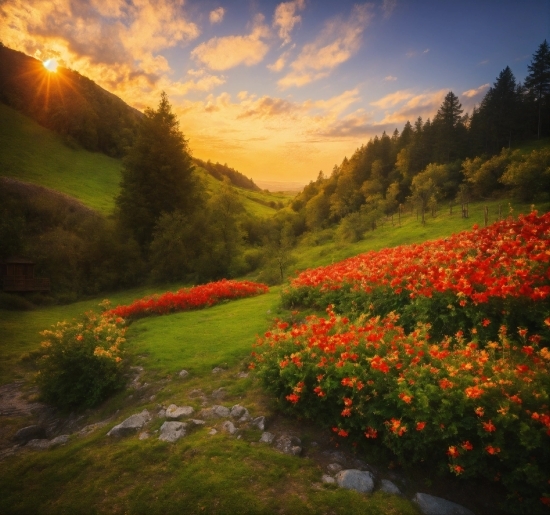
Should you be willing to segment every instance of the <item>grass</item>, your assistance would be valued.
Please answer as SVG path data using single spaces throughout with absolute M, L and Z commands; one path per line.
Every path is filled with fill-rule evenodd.
M 109 157 L 100 153 L 93 153 L 77 147 L 71 148 L 64 142 L 62 137 L 42 127 L 31 119 L 0 102 L 0 175 L 12 177 L 22 181 L 44 186 L 74 197 L 86 205 L 106 215 L 110 214 L 114 207 L 114 197 L 117 193 L 122 165 L 121 161 Z

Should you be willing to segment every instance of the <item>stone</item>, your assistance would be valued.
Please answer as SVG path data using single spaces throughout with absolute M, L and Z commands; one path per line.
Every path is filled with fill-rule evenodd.
M 215 374 L 216 374 L 220 373 L 224 371 L 223 369 L 219 367 L 216 367 L 212 369 L 212 373 Z
M 107 425 L 108 421 L 104 421 L 97 423 L 88 425 L 81 429 L 78 433 L 81 436 L 86 436 L 94 431 Z
M 178 374 L 179 377 L 183 379 L 184 379 L 189 376 L 189 372 L 188 371 L 183 369 Z
M 164 422 L 160 429 L 160 433 L 159 440 L 169 442 L 174 442 L 185 436 L 186 432 L 186 424 L 182 422 L 171 421 L 169 422 Z
M 145 440 L 149 438 L 150 438 L 151 435 L 146 431 L 139 433 L 139 440 Z
M 139 429 L 140 429 L 151 419 L 149 412 L 145 408 L 141 413 L 135 414 L 131 416 L 126 419 L 121 423 L 113 427 L 107 434 L 107 436 L 113 436 L 118 437 L 125 436 L 129 434 L 134 433 Z
M 450 501 L 423 493 L 416 493 L 412 500 L 415 503 L 419 506 L 421 512 L 425 515 L 474 515 L 474 513 L 468 509 L 460 505 Z
M 19 429 L 13 437 L 13 440 L 21 444 L 25 444 L 31 440 L 36 439 L 42 439 L 46 436 L 44 428 L 40 426 L 36 425 L 32 425 Z
M 57 446 L 66 444 L 68 442 L 70 435 L 60 435 L 60 436 L 53 438 L 55 439 L 50 440 L 50 447 L 55 447 Z
M 212 407 L 212 411 L 215 416 L 221 418 L 225 418 L 230 416 L 230 409 L 226 407 L 220 405 L 216 405 Z
M 196 427 L 202 427 L 205 425 L 205 421 L 204 420 L 194 419 L 189 419 L 188 422 L 189 426 Z
M 275 444 L 275 448 L 281 452 L 292 455 L 297 456 L 301 454 L 302 448 L 300 439 L 294 436 L 285 435 L 281 435 L 277 440 Z
M 238 419 L 238 422 L 243 423 L 247 422 L 251 420 L 250 414 L 249 413 L 247 409 L 244 414 Z
M 214 399 L 222 399 L 227 396 L 227 392 L 225 388 L 223 387 L 219 387 L 221 388 L 218 388 L 212 392 L 211 397 Z
M 232 435 L 233 435 L 238 431 L 237 429 L 231 421 L 225 421 L 222 426 L 222 430 Z
M 240 405 L 235 405 L 231 408 L 230 413 L 231 417 L 238 419 L 242 417 L 246 414 L 248 410 L 242 406 Z
M 260 416 L 255 418 L 254 418 L 251 423 L 254 426 L 263 431 L 264 431 L 265 427 L 265 418 L 264 416 Z
M 403 496 L 403 495 L 399 488 L 392 482 L 386 479 L 382 479 L 381 482 L 380 487 L 380 491 L 395 495 Z
M 192 398 L 197 397 L 203 397 L 205 396 L 204 392 L 201 391 L 203 390 L 197 389 L 192 389 L 188 394 L 188 396 Z
M 160 418 L 165 418 L 166 416 L 166 409 L 163 409 L 159 410 L 159 411 L 157 415 Z
M 331 476 L 326 474 L 322 476 L 322 482 L 328 484 L 335 484 L 336 480 Z
M 44 450 L 58 446 L 63 445 L 67 443 L 69 439 L 69 435 L 61 435 L 51 440 L 45 439 L 34 439 L 29 441 L 26 446 L 27 447 L 37 450 Z
M 208 433 L 209 435 L 213 435 L 217 434 L 218 431 L 214 428 L 212 428 Z
M 271 444 L 273 441 L 275 437 L 275 435 L 269 432 L 264 432 L 261 437 L 259 441 L 259 442 L 264 443 Z
M 179 407 L 175 404 L 171 404 L 166 410 L 165 418 L 175 420 L 192 415 L 194 412 L 194 408 L 190 406 Z
M 341 488 L 353 490 L 363 493 L 371 493 L 374 489 L 374 477 L 369 471 L 362 471 L 355 469 L 347 469 L 339 472 L 336 476 L 336 481 Z
M 327 469 L 330 474 L 336 474 L 342 470 L 344 468 L 338 463 L 332 463 L 327 466 Z
M 250 375 L 246 372 L 241 372 L 236 376 L 241 379 L 248 378 L 248 375 Z

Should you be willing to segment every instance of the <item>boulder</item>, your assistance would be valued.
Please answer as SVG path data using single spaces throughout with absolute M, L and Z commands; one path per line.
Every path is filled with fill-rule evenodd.
M 244 407 L 240 405 L 235 405 L 230 409 L 230 414 L 232 418 L 239 419 L 249 412 L 248 411 L 245 407 Z
M 212 392 L 211 397 L 214 399 L 220 399 L 220 400 L 227 396 L 227 392 L 225 388 L 223 387 L 219 387 L 221 388 L 218 388 Z
M 334 477 L 331 476 L 326 474 L 322 476 L 322 482 L 328 484 L 333 484 L 336 482 L 334 478 Z
M 169 442 L 174 442 L 185 436 L 186 432 L 186 424 L 182 422 L 171 421 L 169 422 L 164 422 L 160 429 L 160 433 L 159 440 Z
M 217 434 L 218 431 L 214 428 L 212 428 L 208 433 L 209 435 L 213 435 Z
M 460 505 L 450 501 L 423 493 L 417 493 L 411 501 L 417 504 L 424 515 L 474 515 L 474 513 L 468 509 Z
M 212 413 L 213 413 L 215 417 L 222 418 L 226 418 L 230 416 L 230 409 L 226 407 L 220 405 L 216 405 L 212 407 Z
M 327 466 L 327 469 L 330 474 L 336 474 L 342 470 L 344 468 L 338 463 L 332 463 Z
M 184 379 L 189 376 L 189 372 L 186 370 L 181 370 L 178 374 L 179 377 L 183 379 Z
M 252 425 L 263 431 L 264 431 L 265 427 L 265 418 L 264 416 L 260 416 L 255 418 L 251 421 L 251 425 Z
M 273 441 L 275 437 L 275 435 L 269 432 L 264 432 L 261 437 L 259 441 L 259 442 L 264 443 L 271 444 Z
M 222 430 L 232 435 L 233 435 L 238 431 L 237 429 L 231 421 L 225 421 L 222 426 Z
M 166 410 L 165 417 L 172 420 L 177 420 L 183 417 L 188 417 L 194 413 L 194 408 L 190 406 L 179 407 L 172 403 Z
M 403 495 L 399 488 L 392 482 L 386 479 L 382 479 L 381 482 L 380 487 L 380 491 L 395 495 L 403 496 Z
M 294 436 L 285 435 L 281 435 L 277 440 L 275 444 L 275 448 L 281 452 L 292 455 L 297 456 L 301 454 L 302 448 L 300 439 Z
M 46 435 L 45 430 L 43 427 L 36 425 L 32 425 L 23 428 L 17 431 L 13 438 L 13 440 L 21 444 L 24 444 L 34 439 L 43 439 Z
M 205 425 L 205 421 L 203 420 L 195 419 L 192 419 L 188 420 L 188 425 L 191 427 L 195 427 L 195 428 L 199 427 L 203 427 Z
M 374 477 L 369 471 L 362 471 L 355 469 L 347 469 L 339 472 L 336 476 L 336 480 L 339 486 L 342 488 L 353 490 L 363 493 L 371 493 L 374 489 Z
M 118 437 L 125 436 L 129 434 L 133 433 L 142 428 L 151 418 L 149 413 L 145 408 L 141 413 L 135 414 L 126 419 L 121 423 L 113 427 L 107 434 L 107 436 L 113 436 Z
M 45 439 L 34 439 L 29 441 L 26 446 L 27 447 L 37 450 L 44 450 L 58 446 L 63 445 L 67 443 L 69 439 L 69 435 L 61 435 L 51 440 Z

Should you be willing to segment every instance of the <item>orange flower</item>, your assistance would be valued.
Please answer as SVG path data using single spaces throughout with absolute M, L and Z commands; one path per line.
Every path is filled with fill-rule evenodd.
M 345 398 L 344 396 L 344 402 L 345 406 L 349 407 L 349 405 L 350 407 L 353 403 L 352 399 L 348 398 Z
M 460 475 L 465 469 L 459 465 L 450 465 L 450 470 L 455 473 L 455 474 Z
M 370 427 L 367 427 L 365 433 L 364 433 L 366 438 L 377 438 L 377 430 L 374 429 Z
M 416 430 L 418 431 L 422 431 L 425 427 L 426 426 L 426 422 L 418 422 L 416 426 Z
M 457 458 L 460 454 L 455 446 L 451 446 L 448 448 L 447 455 L 448 455 L 453 458 Z
M 294 404 L 296 404 L 299 400 L 300 398 L 301 397 L 293 393 L 286 396 L 286 399 L 290 402 Z
M 480 417 L 484 416 L 484 409 L 481 407 L 477 407 L 475 410 L 476 415 L 478 415 Z
M 349 408 L 346 408 L 341 412 L 341 416 L 347 417 L 351 416 L 351 410 Z
M 484 422 L 482 423 L 484 430 L 488 432 L 492 432 L 496 431 L 496 427 L 493 424 L 491 420 L 487 421 L 489 422 Z
M 498 454 L 500 452 L 500 448 L 491 446 L 492 445 L 488 445 L 485 449 L 489 454 L 494 455 Z
M 477 398 L 481 396 L 484 392 L 484 390 L 476 386 L 472 386 L 465 389 L 466 396 L 469 398 Z
M 468 441 L 466 441 L 461 444 L 461 446 L 462 448 L 468 451 L 473 449 L 473 445 Z
M 350 434 L 348 432 L 342 429 L 341 428 L 338 432 L 338 436 L 345 437 L 346 437 Z
M 405 403 L 410 404 L 412 400 L 413 397 L 406 394 L 402 392 L 402 393 L 399 394 L 399 396 Z

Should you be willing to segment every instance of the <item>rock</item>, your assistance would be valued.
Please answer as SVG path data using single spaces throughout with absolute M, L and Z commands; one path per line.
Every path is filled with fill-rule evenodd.
M 251 418 L 249 413 L 248 410 L 245 410 L 245 413 L 239 418 L 238 422 L 243 423 L 248 422 Z
M 213 435 L 217 434 L 218 431 L 214 428 L 212 428 L 208 433 L 209 435 Z
M 178 375 L 179 377 L 183 379 L 189 376 L 189 372 L 186 370 L 181 370 Z
M 237 431 L 237 429 L 231 421 L 225 421 L 222 426 L 222 430 L 232 435 L 236 433 Z
M 159 440 L 169 442 L 174 442 L 185 436 L 186 432 L 185 430 L 186 424 L 182 422 L 171 421 L 169 422 L 164 422 L 160 429 L 160 433 Z
M 380 491 L 395 495 L 403 496 L 403 495 L 399 488 L 392 482 L 386 479 L 382 479 L 381 482 L 380 487 Z
M 331 476 L 326 474 L 322 476 L 322 482 L 325 483 L 329 484 L 333 484 L 337 481 Z
M 55 447 L 57 446 L 66 444 L 68 442 L 70 435 L 61 435 L 51 440 L 50 441 L 50 447 Z
M 159 410 L 159 411 L 157 415 L 160 418 L 165 418 L 166 416 L 166 409 L 163 409 Z
M 108 421 L 104 421 L 97 423 L 88 425 L 81 429 L 78 433 L 81 436 L 86 436 L 96 430 L 107 425 Z
M 145 408 L 141 413 L 135 414 L 126 419 L 121 423 L 113 427 L 107 434 L 107 436 L 112 436 L 119 437 L 127 435 L 135 432 L 143 427 L 150 419 L 149 413 Z
M 183 417 L 188 417 L 194 413 L 194 408 L 190 406 L 179 407 L 172 403 L 166 410 L 165 418 L 169 419 L 176 420 Z
M 189 426 L 194 427 L 202 427 L 205 425 L 205 421 L 204 420 L 194 419 L 189 419 L 188 422 Z
M 42 439 L 46 436 L 44 428 L 40 426 L 36 425 L 32 425 L 23 428 L 17 431 L 13 438 L 13 440 L 21 444 L 25 444 L 31 440 L 36 439 Z
M 259 442 L 264 443 L 271 444 L 273 441 L 275 437 L 275 435 L 269 432 L 264 432 L 261 437 L 259 441 Z
M 230 409 L 226 407 L 218 405 L 216 405 L 212 407 L 212 411 L 215 416 L 221 418 L 225 418 L 230 416 Z
M 235 418 L 236 419 L 243 417 L 248 411 L 247 409 L 240 405 L 235 405 L 231 408 L 230 413 L 231 417 Z
M 347 459 L 345 455 L 340 451 L 334 451 L 329 453 L 331 459 L 340 464 L 345 465 L 347 461 Z
M 296 456 L 300 455 L 302 451 L 301 443 L 300 439 L 294 436 L 282 435 L 277 440 L 275 444 L 275 448 L 280 451 L 286 454 L 290 454 Z
M 139 433 L 139 440 L 145 440 L 149 438 L 150 438 L 151 435 L 146 431 Z
M 474 515 L 472 511 L 460 505 L 450 501 L 423 493 L 417 493 L 411 501 L 417 504 L 424 515 Z
M 247 378 L 249 374 L 246 372 L 240 372 L 237 376 L 237 377 L 242 379 L 243 378 Z
M 215 374 L 216 374 L 220 373 L 224 371 L 223 369 L 219 367 L 216 367 L 212 369 L 212 373 Z
M 343 467 L 338 463 L 332 463 L 327 466 L 327 469 L 330 474 L 335 474 L 341 471 Z
M 63 445 L 67 443 L 69 439 L 69 435 L 61 435 L 51 440 L 45 439 L 34 439 L 29 441 L 26 446 L 27 447 L 37 450 L 44 450 L 58 446 Z
M 347 469 L 339 472 L 336 476 L 336 481 L 340 487 L 357 491 L 363 493 L 371 493 L 374 489 L 374 477 L 369 471 L 362 471 L 355 469 Z
M 201 391 L 203 390 L 198 389 L 194 389 L 189 392 L 188 396 L 192 398 L 197 397 L 203 397 L 205 396 L 204 392 Z
M 220 387 L 212 392 L 211 397 L 214 399 L 222 399 L 227 396 L 227 392 L 224 387 Z
M 254 426 L 263 431 L 265 428 L 265 418 L 264 416 L 261 416 L 254 418 L 251 423 Z

